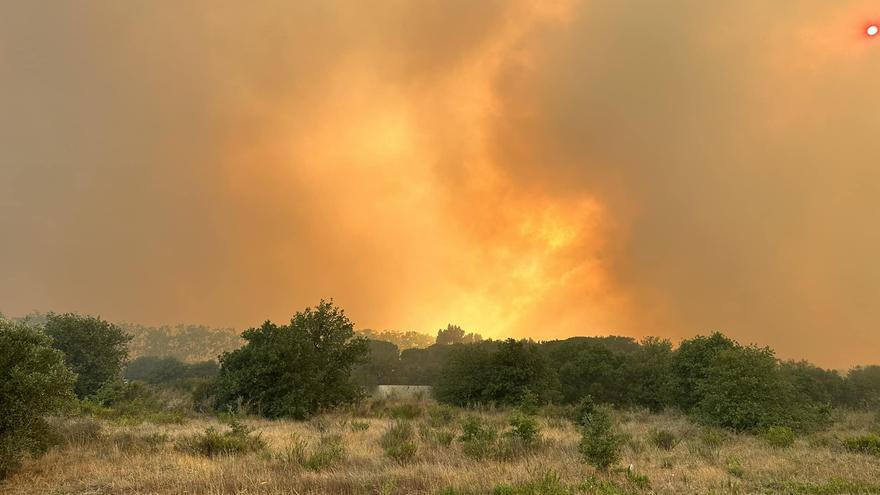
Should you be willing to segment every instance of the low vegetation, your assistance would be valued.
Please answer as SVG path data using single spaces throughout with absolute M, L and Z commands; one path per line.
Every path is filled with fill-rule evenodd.
M 242 333 L 243 346 L 223 353 L 218 362 L 186 362 L 172 356 L 142 356 L 128 363 L 128 337 L 119 327 L 98 318 L 48 314 L 38 323 L 0 320 L 0 473 L 2 493 L 291 493 L 424 493 L 471 494 L 666 493 L 868 493 L 880 468 L 880 367 L 855 367 L 845 376 L 801 362 L 780 362 L 769 348 L 740 344 L 720 334 L 691 338 L 676 347 L 662 339 L 580 338 L 539 343 L 522 340 L 491 341 L 452 325 L 440 331 L 434 345 L 399 351 L 394 343 L 361 338 L 341 309 L 326 301 L 298 313 L 285 325 L 265 324 Z M 389 383 L 433 384 L 434 397 L 366 399 L 369 387 Z

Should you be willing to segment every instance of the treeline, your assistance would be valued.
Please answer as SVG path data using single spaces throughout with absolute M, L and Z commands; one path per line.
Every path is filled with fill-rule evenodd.
M 624 337 L 581 337 L 540 343 L 514 340 L 448 344 L 400 352 L 388 342 L 369 341 L 370 357 L 368 362 L 354 369 L 354 378 L 367 387 L 382 384 L 433 385 L 435 398 L 442 402 L 463 406 L 482 404 L 515 405 L 530 397 L 541 403 L 575 404 L 585 399 L 621 407 L 642 407 L 655 411 L 674 407 L 701 419 L 704 423 L 740 430 L 756 431 L 771 426 L 788 426 L 798 429 L 816 428 L 825 422 L 832 407 L 880 408 L 880 366 L 856 367 L 844 375 L 803 362 L 780 362 L 770 348 L 742 345 L 719 333 L 685 340 L 676 349 L 669 340 L 650 338 L 640 342 Z
M 566 407 L 574 411 L 592 410 L 596 404 L 645 408 L 655 411 L 670 408 L 682 411 L 701 423 L 741 431 L 761 432 L 777 426 L 806 431 L 827 425 L 833 407 L 880 409 L 880 366 L 856 367 L 845 375 L 804 362 L 780 362 L 769 348 L 741 344 L 719 333 L 685 340 L 676 347 L 668 340 L 650 338 L 639 342 L 627 337 L 582 337 L 546 342 L 485 340 L 454 325 L 440 330 L 432 346 L 401 349 L 395 343 L 368 339 L 357 333 L 342 309 L 323 300 L 316 307 L 297 312 L 286 325 L 268 322 L 241 333 L 239 346 L 221 353 L 218 361 L 189 362 L 166 352 L 171 347 L 187 358 L 198 354 L 189 344 L 168 346 L 168 339 L 149 347 L 165 356 L 141 356 L 130 361 L 132 343 L 138 341 L 125 328 L 91 316 L 50 314 L 13 321 L 0 318 L 0 477 L 13 467 L 24 452 L 37 453 L 48 445 L 49 428 L 44 418 L 71 408 L 103 414 L 167 414 L 154 391 L 168 385 L 191 394 L 193 406 L 200 411 L 244 411 L 269 417 L 302 419 L 362 399 L 369 388 L 378 384 L 433 385 L 437 401 L 460 406 L 490 405 Z M 204 331 L 180 331 L 184 342 L 203 335 Z M 402 334 L 410 344 L 420 337 Z

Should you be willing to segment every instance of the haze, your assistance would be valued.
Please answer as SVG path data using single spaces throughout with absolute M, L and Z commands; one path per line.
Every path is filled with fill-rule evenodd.
M 192 322 L 241 327 L 288 318 L 294 311 L 332 296 L 361 328 L 433 331 L 451 322 L 488 336 L 545 339 L 575 335 L 688 336 L 719 330 L 743 341 L 773 346 L 783 357 L 804 358 L 832 368 L 876 361 L 880 340 L 880 229 L 876 228 L 880 185 L 880 40 L 865 37 L 865 26 L 880 19 L 875 0 L 735 1 L 395 1 L 121 2 L 3 2 L 0 16 L 0 312 L 16 315 L 33 309 L 82 312 L 149 324 Z

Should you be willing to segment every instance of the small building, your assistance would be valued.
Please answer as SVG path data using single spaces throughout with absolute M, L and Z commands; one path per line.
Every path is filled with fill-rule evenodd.
M 433 387 L 424 385 L 378 385 L 373 394 L 373 398 L 384 399 L 393 399 L 414 400 L 427 399 L 431 397 Z

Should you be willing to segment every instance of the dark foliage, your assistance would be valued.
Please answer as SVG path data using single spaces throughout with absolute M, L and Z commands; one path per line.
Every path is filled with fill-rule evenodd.
M 219 371 L 219 364 L 213 361 L 208 361 L 189 364 L 172 357 L 143 356 L 134 360 L 127 365 L 123 373 L 124 378 L 128 380 L 137 380 L 152 384 L 168 384 L 190 379 L 215 377 Z
M 128 355 L 127 343 L 132 339 L 119 327 L 99 318 L 69 314 L 49 314 L 45 326 L 45 331 L 52 339 L 52 345 L 63 353 L 65 362 L 72 371 L 78 375 L 74 388 L 77 397 L 84 398 L 94 394 L 106 383 L 119 378 Z
M 50 429 L 44 418 L 59 411 L 72 401 L 75 376 L 66 368 L 61 352 L 52 348 L 50 339 L 40 331 L 25 325 L 0 319 L 0 479 L 17 465 L 21 457 L 28 453 L 34 455 L 41 453 L 48 447 Z
M 351 379 L 352 367 L 364 361 L 368 352 L 366 340 L 355 336 L 352 324 L 341 309 L 326 301 L 321 301 L 317 308 L 309 308 L 296 314 L 288 325 L 280 326 L 267 321 L 259 328 L 249 329 L 241 335 L 247 343 L 242 348 L 221 355 L 221 368 L 217 383 L 217 400 L 220 407 L 231 407 L 244 402 L 258 413 L 270 418 L 285 417 L 304 419 L 323 409 L 353 402 L 360 396 L 360 389 Z
M 498 404 L 517 405 L 522 403 L 527 394 L 537 395 L 537 400 L 545 401 L 549 398 L 551 374 L 544 357 L 538 350 L 537 345 L 530 342 L 509 339 L 495 346 L 483 345 L 461 346 L 450 355 L 442 373 L 435 384 L 434 395 L 439 401 L 458 405 L 481 404 Z

